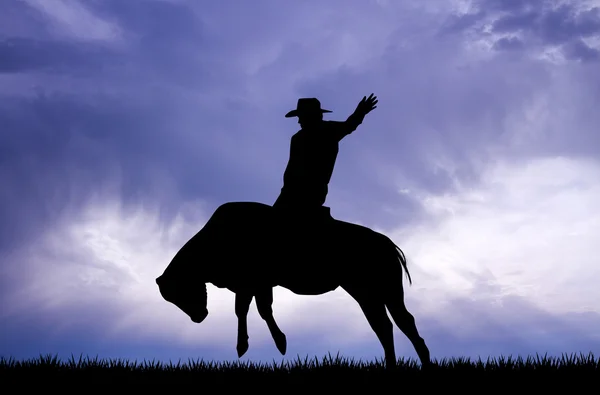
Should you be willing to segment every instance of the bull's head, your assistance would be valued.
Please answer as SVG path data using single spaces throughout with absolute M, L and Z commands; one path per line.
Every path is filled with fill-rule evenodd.
M 207 297 L 206 284 L 193 281 L 188 277 L 182 276 L 179 278 L 170 274 L 168 275 L 164 274 L 156 279 L 157 284 L 161 294 L 166 301 L 172 303 L 189 316 L 192 321 L 196 323 L 200 323 L 208 316 L 207 303 Z
M 190 317 L 193 322 L 200 323 L 208 316 L 206 282 L 202 276 L 207 274 L 201 270 L 205 266 L 199 261 L 210 261 L 210 252 L 216 243 L 210 235 L 215 232 L 209 229 L 219 229 L 214 225 L 208 226 L 216 221 L 212 217 L 207 224 L 179 250 L 168 266 L 164 273 L 156 279 L 160 292 L 165 300 L 175 305 Z

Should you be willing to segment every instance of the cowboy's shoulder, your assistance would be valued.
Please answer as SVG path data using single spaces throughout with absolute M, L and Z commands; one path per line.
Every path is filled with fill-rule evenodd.
M 322 121 L 324 122 L 323 129 L 329 131 L 339 131 L 341 127 L 342 128 L 344 127 L 345 123 L 341 121 L 338 121 L 328 120 L 326 121 Z
M 330 129 L 338 127 L 344 123 L 340 121 L 329 120 L 325 120 L 327 121 L 323 121 L 324 127 Z

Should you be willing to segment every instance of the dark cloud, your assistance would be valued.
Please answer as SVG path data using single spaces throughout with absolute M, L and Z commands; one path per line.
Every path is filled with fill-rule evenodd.
M 128 60 L 130 65 L 136 67 L 143 65 L 142 75 L 146 78 L 189 87 L 195 85 L 202 87 L 207 84 L 215 85 L 210 81 L 214 78 L 219 79 L 218 63 L 213 63 L 215 54 L 219 48 L 216 37 L 207 32 L 202 21 L 188 4 L 161 1 L 125 2 L 112 0 L 95 4 L 93 10 L 102 16 L 107 16 L 127 29 L 125 37 L 131 44 Z M 210 70 L 216 71 L 213 75 Z
M 148 85 L 165 84 L 189 88 L 213 89 L 225 81 L 231 83 L 226 77 L 231 68 L 222 50 L 219 35 L 205 30 L 203 20 L 188 4 L 159 1 L 128 2 L 108 1 L 87 4 L 96 16 L 106 18 L 123 27 L 123 34 L 113 42 L 96 42 L 65 39 L 48 34 L 32 34 L 0 28 L 0 72 L 12 72 L 42 70 L 46 73 L 92 76 L 96 77 L 105 76 L 113 79 L 126 78 L 129 83 L 135 82 Z M 28 14 L 40 15 L 39 11 L 27 8 L 14 10 L 16 17 L 26 23 Z
M 48 28 L 48 19 L 38 10 L 31 7 L 25 2 L 9 2 L 3 6 L 0 18 L 0 73 L 14 73 L 34 71 L 42 71 L 48 73 L 89 76 L 111 68 L 114 64 L 119 62 L 120 55 L 116 49 L 106 45 L 87 42 L 69 41 L 62 39 L 56 39 Z
M 229 97 L 207 102 L 202 106 L 196 98 L 213 90 L 235 85 L 238 76 L 232 74 L 226 57 L 215 54 L 219 47 L 203 34 L 203 24 L 186 4 L 165 2 L 132 2 L 111 1 L 93 4 L 98 15 L 109 17 L 126 27 L 124 46 L 92 43 L 51 38 L 7 37 L 0 41 L 0 72 L 29 76 L 37 87 L 24 86 L 21 96 L 6 95 L 0 98 L 0 173 L 3 191 L 0 195 L 0 251 L 25 238 L 32 238 L 65 213 L 66 208 L 74 210 L 92 194 L 114 180 L 121 183 L 121 197 L 126 204 L 152 200 L 161 205 L 167 217 L 177 211 L 180 200 L 201 198 L 213 206 L 229 200 L 274 200 L 275 196 L 268 195 L 254 175 L 237 169 L 219 148 L 225 130 L 246 135 L 250 131 L 241 124 L 240 118 L 249 115 L 253 106 Z M 55 76 L 65 76 L 56 87 L 51 84 Z M 24 18 L 31 10 L 27 8 L 14 13 Z
M 597 61 L 600 57 L 600 51 L 590 47 L 581 40 L 574 40 L 565 45 L 563 51 L 565 55 L 568 59 L 577 60 L 588 62 Z
M 544 13 L 539 12 L 538 16 L 532 24 L 520 26 L 525 31 L 530 30 L 531 34 L 539 36 L 544 44 L 556 45 L 568 43 L 575 39 L 590 37 L 600 34 L 600 8 L 596 7 L 587 11 L 578 12 L 575 3 L 563 5 L 557 8 L 548 11 Z
M 522 32 L 520 31 L 531 29 L 534 24 L 539 20 L 541 13 L 540 11 L 527 11 L 520 14 L 511 14 L 498 18 L 500 19 L 495 20 L 492 26 L 492 32 L 499 33 L 509 33 Z
M 441 27 L 439 32 L 440 36 L 449 33 L 461 32 L 467 30 L 476 26 L 482 19 L 486 17 L 487 13 L 483 11 L 477 11 L 479 12 L 468 13 L 460 15 L 452 15 L 447 18 L 445 22 Z
M 48 35 L 46 20 L 40 13 L 33 9 L 24 1 L 5 1 L 2 5 L 2 11 L 0 14 L 0 41 L 12 37 L 43 38 Z
M 555 46 L 562 46 L 563 53 L 569 60 L 594 61 L 598 59 L 598 50 L 587 45 L 582 39 L 597 37 L 600 33 L 600 6 L 581 11 L 579 3 L 575 2 L 555 6 L 553 1 L 515 1 L 481 0 L 476 3 L 476 11 L 459 16 L 455 15 L 450 18 L 441 32 L 456 32 L 473 31 L 483 36 L 492 34 L 503 35 L 515 35 L 519 37 L 498 37 L 494 46 L 495 50 L 513 50 L 517 48 L 523 48 L 534 50 Z M 484 24 L 491 24 L 491 30 L 484 30 Z
M 525 12 L 530 9 L 535 7 L 539 8 L 550 2 L 547 0 L 477 0 L 474 2 L 474 6 L 480 9 L 489 11 L 498 12 Z
M 79 43 L 14 37 L 0 41 L 0 73 L 12 73 L 32 71 L 42 71 L 55 74 L 67 74 L 71 76 L 86 75 L 97 73 L 110 68 L 122 59 L 115 51 L 106 47 Z
M 506 51 L 514 51 L 523 49 L 525 46 L 521 40 L 517 38 L 512 37 L 510 38 L 502 38 L 498 40 L 494 43 L 494 49 Z
M 173 108 L 161 100 L 145 103 L 133 103 L 112 96 L 83 98 L 79 96 L 42 93 L 34 97 L 19 99 L 5 99 L 0 102 L 0 123 L 4 126 L 0 137 L 0 174 L 3 186 L 0 196 L 0 233 L 3 247 L 13 244 L 19 237 L 31 237 L 64 214 L 66 209 L 75 209 L 91 195 L 115 180 L 121 183 L 121 197 L 125 203 L 139 203 L 149 199 L 162 205 L 166 213 L 176 214 L 180 199 L 195 199 L 199 197 L 215 203 L 226 199 L 239 200 L 237 190 L 252 189 L 252 180 L 229 170 L 229 164 L 214 151 L 211 145 L 189 144 L 186 131 L 171 127 Z

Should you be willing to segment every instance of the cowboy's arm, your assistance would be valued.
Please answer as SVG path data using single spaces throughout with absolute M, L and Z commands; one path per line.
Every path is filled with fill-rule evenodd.
M 346 121 L 329 121 L 332 126 L 332 132 L 336 140 L 339 141 L 356 130 L 363 120 L 365 115 L 355 111 L 355 112 L 348 117 Z
M 345 122 L 338 122 L 335 128 L 334 137 L 339 141 L 349 134 L 353 132 L 362 122 L 365 116 L 375 108 L 378 101 L 376 96 L 372 93 L 368 98 L 365 96 L 358 105 L 356 109 L 353 114 L 351 114 Z

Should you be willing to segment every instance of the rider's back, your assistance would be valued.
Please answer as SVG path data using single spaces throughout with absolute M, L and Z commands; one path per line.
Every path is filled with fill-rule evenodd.
M 291 140 L 289 161 L 284 174 L 284 184 L 280 195 L 275 204 L 276 207 L 282 207 L 307 210 L 316 210 L 325 203 L 328 192 L 328 187 L 334 168 L 339 149 L 339 140 L 335 131 L 340 122 L 330 121 L 322 121 L 321 123 L 310 128 L 302 129 L 292 136 Z

